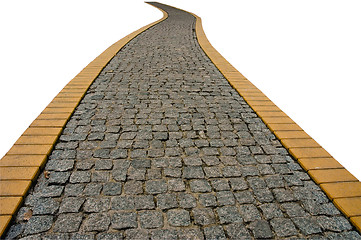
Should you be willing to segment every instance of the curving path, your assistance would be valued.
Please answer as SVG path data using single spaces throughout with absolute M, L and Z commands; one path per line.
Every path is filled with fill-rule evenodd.
M 18 213 L 14 222 L 4 236 L 19 239 L 234 239 L 262 239 L 266 238 L 283 239 L 295 238 L 332 239 L 361 239 L 360 235 L 280 143 L 268 128 L 218 70 L 199 46 L 195 33 L 195 17 L 188 13 L 168 6 L 152 3 L 156 7 L 164 9 L 169 15 L 167 19 L 142 33 L 128 43 L 107 65 L 93 83 L 68 122 L 35 185 L 30 191 Z

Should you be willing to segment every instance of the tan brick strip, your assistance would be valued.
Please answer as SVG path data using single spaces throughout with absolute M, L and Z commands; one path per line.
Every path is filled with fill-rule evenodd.
M 48 156 L 61 133 L 66 123 L 92 83 L 102 70 L 121 48 L 131 40 L 142 32 L 169 17 L 166 12 L 160 9 L 163 13 L 163 17 L 157 21 L 143 27 L 120 40 L 112 45 L 90 63 L 63 88 L 60 92 L 33 122 L 17 141 L 4 157 L 0 161 L 0 236 L 4 233 L 12 218 L 17 211 L 30 187 L 37 177 L 40 171 L 45 165 Z
M 203 30 L 201 20 L 197 15 L 193 14 L 197 18 L 196 25 L 196 32 L 199 44 L 211 60 L 226 78 L 281 142 L 289 152 L 309 174 L 312 178 L 322 189 L 333 202 L 350 220 L 360 233 L 361 231 L 361 183 L 348 171 L 314 140 L 299 126 L 279 108 L 263 93 L 246 78 L 223 57 L 209 42 Z

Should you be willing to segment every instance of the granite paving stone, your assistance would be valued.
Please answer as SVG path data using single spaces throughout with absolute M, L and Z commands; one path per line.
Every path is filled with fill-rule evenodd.
M 216 192 L 216 196 L 218 204 L 221 206 L 228 205 L 234 205 L 235 203 L 235 197 L 234 197 L 232 192 L 230 191 L 219 191 L 221 192 Z
M 111 202 L 111 208 L 115 210 L 131 210 L 135 209 L 135 205 L 134 198 L 133 196 L 115 196 L 117 197 L 112 197 Z
M 105 213 L 91 213 L 85 221 L 85 231 L 106 231 L 108 228 L 110 224 L 110 217 Z
M 33 215 L 41 215 L 54 214 L 59 208 L 59 202 L 58 202 L 52 198 L 40 198 L 39 200 L 35 202 L 35 204 L 33 208 Z
M 249 226 L 249 227 L 252 231 L 253 235 L 256 239 L 269 239 L 274 237 L 274 233 L 272 231 L 270 226 L 268 222 L 264 220 L 259 220 L 252 222 Z
M 125 237 L 126 239 L 130 239 L 137 240 L 135 239 L 144 240 L 148 240 L 149 238 L 149 232 L 147 230 L 143 229 L 128 229 L 126 230 L 125 231 Z
M 178 195 L 178 199 L 180 207 L 185 208 L 193 208 L 197 205 L 197 201 L 195 197 L 193 195 L 186 193 L 179 193 Z
M 305 235 L 309 235 L 319 233 L 323 232 L 322 231 L 320 226 L 316 220 L 312 218 L 306 217 L 298 217 L 296 218 L 292 218 L 292 220 L 301 232 Z
M 285 237 L 297 235 L 297 231 L 295 226 L 291 220 L 290 219 L 282 218 L 275 218 L 270 221 L 271 225 L 275 232 L 277 236 L 281 237 Z
M 104 212 L 109 210 L 110 206 L 110 199 L 108 198 L 87 198 L 83 206 L 83 211 L 91 213 L 92 212 Z
M 138 210 L 155 209 L 155 204 L 154 197 L 151 195 L 139 195 L 135 197 L 135 208 Z
M 82 223 L 82 214 L 78 213 L 71 213 L 67 214 L 60 214 L 55 222 L 54 227 L 54 232 L 64 233 L 69 232 L 74 232 L 78 231 L 79 228 L 81 223 Z
M 167 213 L 167 217 L 168 221 L 171 226 L 182 227 L 182 226 L 184 227 L 190 225 L 190 217 L 189 212 L 183 209 L 175 209 L 173 210 L 169 210 Z
M 136 228 L 138 224 L 137 223 L 137 213 L 133 212 L 121 211 L 117 212 L 115 212 L 112 216 L 111 222 L 112 226 L 112 228 L 117 229 L 123 229 L 132 228 Z
M 158 240 L 176 240 L 178 239 L 177 235 L 177 231 L 172 229 L 157 229 L 152 231 L 151 232 L 151 239 Z
M 196 228 L 186 228 L 179 231 L 178 230 L 178 235 L 179 239 L 193 239 L 197 240 L 204 239 L 203 234 L 200 229 Z
M 5 239 L 168 239 L 361 239 L 360 235 L 280 143 L 268 128 L 224 77 L 199 46 L 195 30 L 196 18 L 189 13 L 158 3 L 150 3 L 167 11 L 170 17 L 135 37 L 118 52 L 103 69 L 91 85 L 69 120 L 50 155 L 43 171 L 34 183 L 5 235 Z
M 177 208 L 178 206 L 177 198 L 175 193 L 171 193 L 173 194 L 158 194 L 157 197 L 157 207 L 160 209 L 164 210 L 173 208 Z
M 52 226 L 54 217 L 49 215 L 45 215 L 43 216 L 32 216 L 27 223 L 25 227 L 24 233 L 25 235 L 41 233 L 46 231 L 50 229 Z
M 235 239 L 233 240 L 239 239 L 243 239 L 245 240 L 252 239 L 252 238 L 249 232 L 243 223 L 233 223 L 225 226 L 225 229 L 226 233 L 230 240 L 231 239 Z
M 235 192 L 234 195 L 238 203 L 242 205 L 242 204 L 251 203 L 255 202 L 255 198 L 253 194 L 251 193 L 253 192 L 247 191 L 241 191 L 239 192 Z
M 205 227 L 204 230 L 205 239 L 209 240 L 214 239 L 227 239 L 223 229 L 220 225 L 216 226 Z
M 212 209 L 210 208 L 194 208 L 192 211 L 192 215 L 193 213 L 195 223 L 203 226 L 212 224 L 216 223 L 216 218 L 214 213 Z
M 64 198 L 61 204 L 59 209 L 59 213 L 63 213 L 78 212 L 85 200 L 84 198 L 74 197 L 66 197 L 68 198 Z
M 259 189 L 253 190 L 253 192 L 257 200 L 261 203 L 266 203 L 271 202 L 275 199 L 274 198 L 271 191 L 269 189 L 265 188 L 266 189 Z
M 259 211 L 255 205 L 251 204 L 245 204 L 240 206 L 240 212 L 245 222 L 252 222 L 257 220 L 261 220 L 261 215 Z
M 284 215 L 276 203 L 266 203 L 259 206 L 265 219 L 267 220 L 279 217 L 283 217 Z
M 226 207 L 221 207 L 216 210 L 221 224 L 230 223 L 242 223 L 243 221 L 243 220 L 236 206 L 224 206 Z
M 204 180 L 194 180 L 190 181 L 190 186 L 191 192 L 196 193 L 212 192 L 211 191 L 211 186 L 208 181 Z
M 155 210 L 147 210 L 145 211 L 141 211 L 139 214 L 139 219 L 140 225 L 142 228 L 149 229 L 159 228 L 163 227 L 164 223 L 163 215 L 161 211 Z
M 95 183 L 90 183 L 86 185 L 83 191 L 83 194 L 86 196 L 95 196 L 99 195 L 101 191 L 103 186 L 101 185 L 103 184 Z
M 213 194 L 209 193 L 204 193 L 206 194 L 199 194 L 198 198 L 199 200 L 199 202 L 202 206 L 207 207 L 213 207 L 217 206 L 217 200 L 215 196 Z

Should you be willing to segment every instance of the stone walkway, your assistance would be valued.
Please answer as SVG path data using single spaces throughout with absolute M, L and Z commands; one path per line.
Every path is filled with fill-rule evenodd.
M 349 222 L 335 207 L 321 190 L 292 158 L 252 110 L 230 85 L 199 47 L 194 32 L 195 18 L 188 13 L 155 3 L 169 13 L 169 18 L 141 34 L 124 47 L 109 63 L 92 85 L 65 128 L 34 188 L 30 192 L 19 212 L 15 222 L 7 232 L 7 238 L 34 239 L 232 239 L 296 238 L 329 239 L 361 239 Z

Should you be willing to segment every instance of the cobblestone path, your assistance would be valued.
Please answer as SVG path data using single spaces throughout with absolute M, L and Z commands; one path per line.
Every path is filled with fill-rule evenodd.
M 266 238 L 361 239 L 359 235 L 319 188 L 290 156 L 273 135 L 206 56 L 197 43 L 194 30 L 196 20 L 191 14 L 155 3 L 169 13 L 169 18 L 141 34 L 124 47 L 109 63 L 92 85 L 65 128 L 34 188 L 30 192 L 18 214 L 16 221 L 7 233 L 7 238 L 38 239 L 241 239 Z

